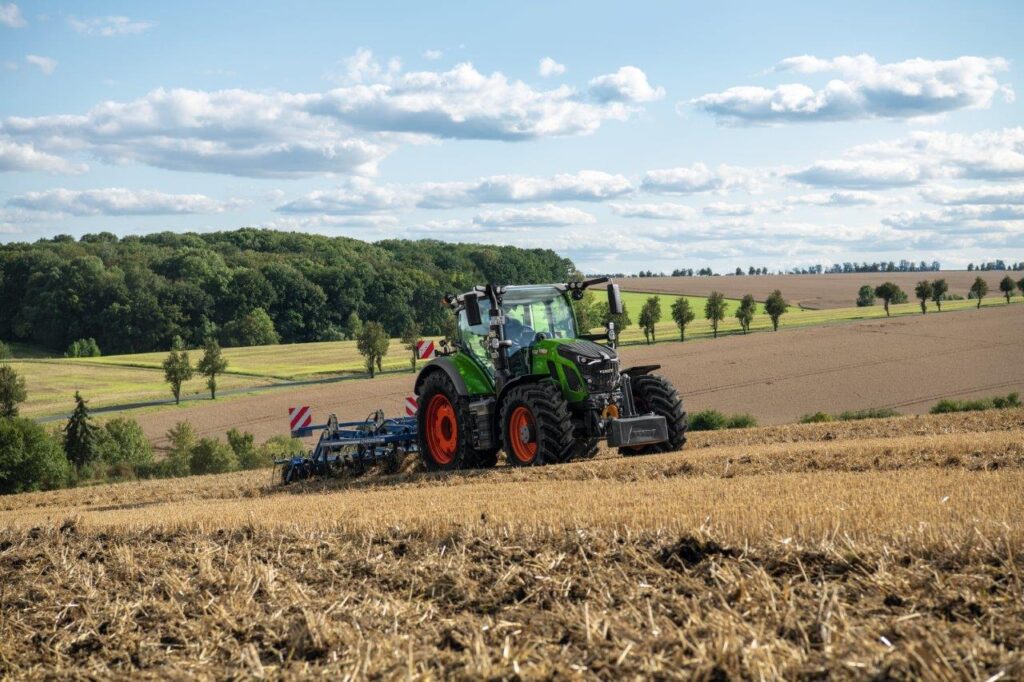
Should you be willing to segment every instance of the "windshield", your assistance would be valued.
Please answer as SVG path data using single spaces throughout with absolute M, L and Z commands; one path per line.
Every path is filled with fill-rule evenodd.
M 513 366 L 513 374 L 518 374 L 519 370 L 526 371 L 518 366 L 525 363 L 523 351 L 529 349 L 538 339 L 538 334 L 543 333 L 546 338 L 576 338 L 576 326 L 571 306 L 563 293 L 555 286 L 522 286 L 508 287 L 503 298 L 503 311 L 506 318 L 504 333 L 505 339 L 512 342 L 507 351 Z M 486 339 L 488 331 L 488 324 L 486 319 L 479 325 L 469 326 L 464 310 L 458 315 L 462 346 L 477 359 L 493 374 L 493 363 L 486 349 Z M 487 308 L 486 299 L 481 299 L 481 307 Z

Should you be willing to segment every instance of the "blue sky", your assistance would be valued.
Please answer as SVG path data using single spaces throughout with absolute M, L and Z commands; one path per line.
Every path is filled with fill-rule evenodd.
M 361 238 L 428 238 L 553 247 L 590 272 L 798 265 L 884 259 L 938 260 L 950 268 L 985 259 L 1024 260 L 1024 120 L 1020 103 L 1024 7 L 1019 3 L 698 3 L 517 3 L 369 4 L 313 3 L 116 3 L 0 2 L 0 241 L 31 240 L 63 233 L 211 230 L 255 225 Z

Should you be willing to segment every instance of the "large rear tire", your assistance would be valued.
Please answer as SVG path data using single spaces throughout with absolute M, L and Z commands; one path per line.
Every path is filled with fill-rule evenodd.
M 571 456 L 573 447 L 573 426 L 567 404 L 558 386 L 548 381 L 518 386 L 510 390 L 501 407 L 502 438 L 508 462 L 514 466 L 535 466 L 562 462 Z
M 669 439 L 664 442 L 635 447 L 624 447 L 619 449 L 620 455 L 631 456 L 671 452 L 682 449 L 686 441 L 687 421 L 682 400 L 674 386 L 667 380 L 659 375 L 649 374 L 631 378 L 632 392 L 638 414 L 652 413 L 666 418 Z
M 429 471 L 452 471 L 473 466 L 476 461 L 476 452 L 472 446 L 472 419 L 468 409 L 468 400 L 458 394 L 450 379 L 442 372 L 435 372 L 426 377 L 419 393 L 417 417 L 419 450 L 424 467 Z

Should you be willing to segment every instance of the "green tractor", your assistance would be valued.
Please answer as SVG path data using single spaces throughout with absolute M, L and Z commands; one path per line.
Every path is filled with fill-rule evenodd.
M 509 463 L 516 466 L 542 465 L 595 456 L 601 439 L 627 456 L 675 451 L 684 447 L 687 424 L 682 402 L 672 383 L 654 373 L 659 364 L 620 369 L 613 322 L 603 334 L 580 334 L 570 298 L 580 300 L 588 287 L 609 282 L 606 277 L 564 284 L 478 287 L 461 295 L 444 298 L 458 319 L 458 338 L 442 344 L 440 355 L 420 371 L 416 381 L 419 450 L 427 470 L 443 471 L 494 466 L 503 447 Z M 607 284 L 609 310 L 616 315 L 624 311 L 618 285 Z M 487 318 L 483 318 L 481 302 L 486 304 Z

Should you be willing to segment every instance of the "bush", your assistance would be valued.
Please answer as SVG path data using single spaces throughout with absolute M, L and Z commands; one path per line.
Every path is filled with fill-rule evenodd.
M 735 414 L 730 416 L 727 420 L 725 428 L 730 429 L 752 428 L 758 425 L 756 420 L 751 414 Z
M 278 435 L 269 439 L 260 446 L 259 450 L 261 459 L 271 465 L 275 459 L 289 459 L 293 457 L 305 455 L 307 450 L 301 440 L 282 435 Z
M 229 446 L 217 439 L 203 438 L 195 446 L 190 453 L 189 466 L 191 473 L 195 475 L 222 473 L 234 470 L 238 463 L 233 451 Z
M 42 427 L 31 420 L 22 418 L 0 418 L 0 494 L 6 494 L 63 487 L 70 481 L 70 466 L 58 440 L 46 432 Z
M 688 431 L 706 431 L 728 429 L 748 428 L 757 426 L 757 420 L 750 414 L 736 414 L 728 416 L 715 409 L 708 409 L 690 416 Z
M 0 361 L 5 360 L 12 359 L 13 355 L 12 351 L 9 345 L 2 341 L 0 341 Z
M 101 357 L 101 352 L 94 337 L 86 339 L 82 338 L 75 341 L 71 344 L 65 354 L 66 357 L 74 358 L 83 357 Z
M 804 424 L 811 423 L 822 423 L 834 421 L 834 417 L 827 413 L 821 411 L 811 414 L 806 414 L 800 418 L 800 423 Z
M 1013 392 L 1004 397 L 1000 396 L 982 399 L 957 401 L 959 400 L 944 399 L 931 408 L 930 413 L 935 414 L 970 411 L 980 411 L 994 409 L 1004 409 L 1022 407 L 1018 393 Z
M 153 461 L 153 450 L 141 427 L 136 421 L 125 418 L 113 418 L 103 426 L 104 435 L 102 446 L 99 454 L 102 459 L 112 466 L 126 465 L 133 471 L 138 468 L 150 466 Z
M 178 423 L 167 432 L 166 436 L 170 444 L 166 458 L 161 464 L 159 474 L 165 476 L 172 477 L 187 476 L 190 472 L 190 459 L 191 453 L 196 444 L 197 436 L 192 426 L 187 422 L 183 421 Z
M 838 415 L 838 419 L 842 421 L 889 418 L 893 417 L 900 416 L 900 413 L 890 408 L 869 408 L 855 411 L 844 411 Z
M 236 458 L 240 469 L 253 469 L 268 466 L 273 464 L 272 460 L 268 460 L 263 451 L 255 447 L 253 434 L 246 432 L 241 432 L 233 428 L 227 432 L 228 442 Z

